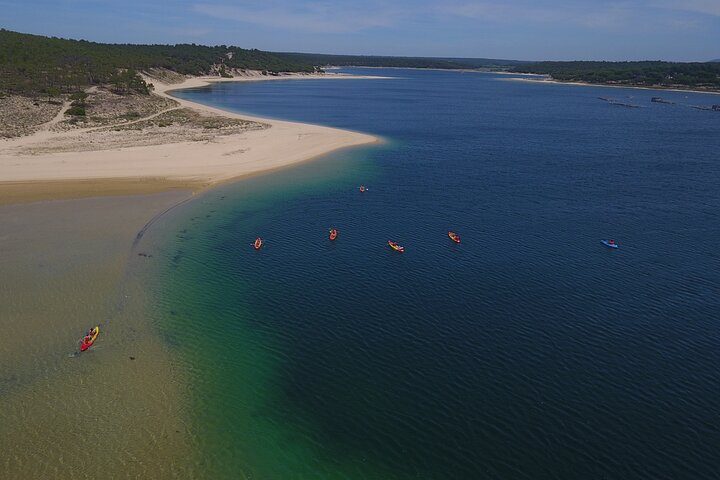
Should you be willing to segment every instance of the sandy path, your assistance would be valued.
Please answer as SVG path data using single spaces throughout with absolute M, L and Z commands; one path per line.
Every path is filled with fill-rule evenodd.
M 125 126 L 134 124 L 152 119 L 166 113 L 177 110 L 183 108 L 178 106 L 179 107 L 174 107 L 165 109 L 153 114 L 130 121 L 121 123 L 116 125 L 108 126 L 107 125 L 96 127 L 90 127 L 83 129 L 77 130 L 75 131 L 81 133 L 86 132 L 99 131 L 115 126 Z
M 65 117 L 65 113 L 70 106 L 71 102 L 69 101 L 65 101 L 57 115 L 51 120 L 45 124 L 41 125 L 41 130 L 48 130 L 54 125 L 62 121 Z

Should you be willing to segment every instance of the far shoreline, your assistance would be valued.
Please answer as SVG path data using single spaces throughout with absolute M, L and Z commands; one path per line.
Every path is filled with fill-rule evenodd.
M 589 87 L 621 88 L 631 89 L 648 90 L 661 92 L 662 91 L 667 91 L 702 94 L 720 95 L 720 91 L 708 90 L 699 90 L 670 87 L 655 86 L 651 87 L 635 85 L 622 85 L 582 82 L 561 81 L 553 79 L 547 75 L 531 74 L 518 74 L 510 72 L 505 72 L 509 75 L 522 75 L 525 77 L 543 77 L 541 78 L 503 78 L 502 81 L 510 81 L 529 82 L 539 84 L 550 84 L 576 86 Z
M 553 79 L 550 75 L 546 74 L 515 72 L 505 70 L 483 69 L 474 69 L 470 68 L 462 69 L 436 68 L 410 67 L 387 67 L 365 66 L 329 66 L 323 67 L 330 70 L 334 69 L 351 68 L 376 69 L 405 70 L 432 71 L 439 71 L 463 73 L 473 73 L 486 74 L 505 75 L 509 77 L 521 77 L 519 78 L 503 78 L 504 81 L 524 81 L 540 83 L 580 86 L 589 86 L 619 88 L 627 88 L 647 90 L 684 92 L 689 93 L 700 93 L 716 95 L 720 95 L 720 90 L 710 90 L 656 86 L 626 85 L 583 82 L 563 81 Z

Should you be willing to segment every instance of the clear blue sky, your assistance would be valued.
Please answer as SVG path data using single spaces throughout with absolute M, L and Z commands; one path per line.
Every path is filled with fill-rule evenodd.
M 720 0 L 417 0 L 371 1 L 335 0 L 51 0 L 0 0 L 0 27 L 17 31 L 106 42 L 229 44 L 265 50 L 355 54 L 480 57 L 538 60 L 598 59 L 615 60 L 650 59 L 701 61 L 720 58 Z

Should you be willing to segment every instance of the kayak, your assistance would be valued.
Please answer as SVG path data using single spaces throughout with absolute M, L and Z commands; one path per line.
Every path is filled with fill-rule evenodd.
M 601 240 L 601 242 L 605 245 L 610 248 L 616 249 L 620 247 L 619 246 L 614 240 Z
M 455 232 L 449 231 L 448 233 L 448 237 L 456 243 L 458 243 L 458 245 L 461 241 L 459 235 L 458 236 Z
M 394 250 L 398 252 L 403 253 L 404 251 L 404 247 L 397 244 L 397 242 L 394 242 L 389 240 L 388 243 L 389 246 Z
M 329 240 L 334 241 L 337 237 L 338 233 L 337 229 L 333 229 L 335 228 L 329 230 Z
M 259 236 L 255 241 L 253 245 L 253 246 L 255 250 L 259 250 L 263 245 L 263 241 Z
M 84 337 L 82 341 L 81 339 L 80 351 L 83 352 L 90 348 L 93 345 L 97 338 L 99 334 L 99 326 L 95 326 L 91 331 L 92 332 L 90 340 L 87 342 L 84 341 Z

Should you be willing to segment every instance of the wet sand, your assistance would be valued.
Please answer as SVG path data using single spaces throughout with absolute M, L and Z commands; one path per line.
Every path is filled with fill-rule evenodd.
M 207 185 L 206 183 L 189 181 L 175 181 L 165 178 L 117 178 L 115 179 L 51 181 L 8 182 L 0 183 L 0 205 L 36 202 L 42 200 L 61 200 L 105 196 L 118 196 L 139 195 L 169 191 L 185 191 L 196 190 Z
M 181 461 L 192 453 L 185 434 L 180 374 L 173 369 L 169 353 L 150 327 L 145 314 L 148 300 L 142 296 L 143 261 L 149 264 L 153 259 L 139 256 L 132 249 L 134 238 L 149 218 L 188 197 L 189 191 L 173 191 L 150 195 L 106 197 L 0 206 L 0 272 L 0 452 L 0 478 L 97 478 L 100 470 L 105 478 L 149 478 L 188 477 L 188 472 Z M 94 349 L 72 359 L 81 333 L 98 323 L 102 331 Z M 128 270 L 129 263 L 137 266 Z

